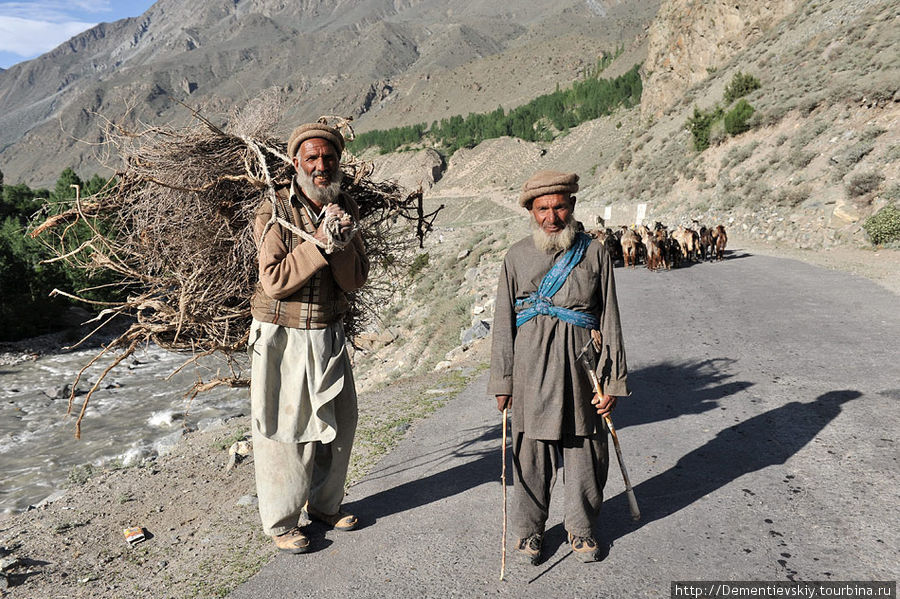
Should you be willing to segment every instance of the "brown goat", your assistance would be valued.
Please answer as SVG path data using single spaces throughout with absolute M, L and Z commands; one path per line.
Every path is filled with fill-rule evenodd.
M 673 234 L 674 239 L 677 241 L 683 258 L 687 260 L 693 260 L 696 246 L 695 236 L 698 235 L 692 230 L 679 225 Z
M 633 231 L 623 227 L 624 230 L 621 239 L 621 244 L 623 252 L 623 256 L 624 266 L 627 267 L 630 263 L 632 268 L 635 268 L 636 260 L 639 253 L 639 247 L 642 245 L 639 236 Z
M 663 254 L 662 248 L 657 237 L 653 235 L 651 235 L 646 238 L 645 244 L 647 255 L 647 268 L 650 270 L 656 270 L 663 266 L 668 270 L 668 265 Z
M 712 234 L 712 229 L 709 229 L 705 226 L 701 226 L 699 230 L 699 244 L 697 249 L 700 259 L 705 260 L 712 259 L 714 248 L 714 242 Z
M 714 236 L 715 242 L 715 248 L 716 260 L 720 261 L 724 259 L 724 253 L 727 242 L 727 235 L 723 225 L 718 225 L 715 230 Z

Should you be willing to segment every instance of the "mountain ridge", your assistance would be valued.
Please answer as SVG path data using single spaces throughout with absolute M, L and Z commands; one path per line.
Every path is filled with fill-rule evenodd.
M 495 3 L 479 0 L 460 3 L 447 0 L 367 1 L 330 0 L 290 3 L 278 0 L 206 1 L 187 7 L 174 0 L 160 0 L 141 16 L 98 25 L 36 59 L 17 65 L 0 75 L 0 166 L 11 180 L 48 185 L 65 165 L 82 171 L 100 168 L 91 145 L 103 142 L 97 114 L 128 127 L 141 122 L 186 122 L 190 115 L 171 98 L 188 103 L 219 119 L 232 107 L 270 87 L 277 87 L 288 102 L 283 127 L 327 113 L 356 117 L 362 128 L 394 124 L 406 117 L 417 96 L 433 88 L 449 99 L 446 110 L 457 114 L 480 109 L 477 91 L 459 90 L 459 70 L 467 66 L 477 69 L 499 55 L 534 66 L 511 80 L 495 65 L 490 77 L 507 81 L 506 88 L 522 85 L 532 93 L 504 93 L 501 85 L 490 101 L 521 102 L 553 85 L 570 83 L 580 67 L 571 52 L 591 52 L 581 60 L 588 65 L 617 38 L 629 41 L 646 27 L 659 2 L 646 0 L 628 6 L 616 0 L 588 3 L 575 0 Z M 572 50 L 561 49 L 567 66 L 548 75 L 538 70 L 532 57 L 545 58 L 544 44 L 552 45 L 563 32 L 573 40 Z M 378 107 L 387 97 L 402 98 L 398 119 Z

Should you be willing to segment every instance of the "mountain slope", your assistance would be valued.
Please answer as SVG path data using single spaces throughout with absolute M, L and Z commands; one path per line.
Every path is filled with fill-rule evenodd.
M 645 29 L 659 2 L 655 0 L 624 3 L 618 0 L 514 0 L 509 2 L 432 0 L 312 0 L 290 3 L 279 0 L 208 0 L 189 4 L 171 0 L 160 0 L 140 17 L 100 25 L 79 35 L 45 55 L 0 73 L 0 167 L 10 181 L 49 185 L 66 165 L 86 174 L 99 167 L 93 144 L 103 141 L 98 114 L 129 127 L 138 122 L 161 123 L 187 120 L 187 111 L 171 100 L 180 99 L 220 120 L 234 106 L 270 87 L 278 88 L 286 100 L 285 131 L 294 123 L 330 113 L 356 117 L 362 130 L 478 110 L 487 105 L 520 103 L 558 84 L 565 85 L 602 52 L 621 42 L 628 44 Z M 477 81 L 462 80 L 467 70 Z
M 694 218 L 706 224 L 722 222 L 744 236 L 765 241 L 782 241 L 799 248 L 819 248 L 846 244 L 872 247 L 862 226 L 866 218 L 900 197 L 900 41 L 894 33 L 900 26 L 900 15 L 894 0 L 825 0 L 800 6 L 764 31 L 744 36 L 729 58 L 715 64 L 700 81 L 666 102 L 665 110 L 648 114 L 636 108 L 583 124 L 551 144 L 534 144 L 508 138 L 486 141 L 474 149 L 460 150 L 447 160 L 448 169 L 430 192 L 435 203 L 479 195 L 513 207 L 517 189 L 534 170 L 545 168 L 575 171 L 582 175 L 578 214 L 590 227 L 609 205 L 612 226 L 634 224 L 638 204 L 646 204 L 646 220 L 689 225 Z M 712 146 L 702 152 L 695 149 L 687 124 L 695 109 L 712 112 L 717 105 L 728 111 L 736 105 L 724 102 L 724 91 L 738 71 L 758 77 L 762 86 L 743 97 L 754 109 L 745 132 L 729 135 L 720 123 L 710 131 Z M 709 28 L 695 39 L 709 38 L 718 25 L 708 22 Z M 666 0 L 666 4 L 688 4 L 687 0 Z M 677 64 L 673 67 L 688 72 L 688 66 Z

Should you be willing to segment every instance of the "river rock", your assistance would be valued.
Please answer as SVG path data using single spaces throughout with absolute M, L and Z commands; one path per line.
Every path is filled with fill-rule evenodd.
M 198 421 L 197 425 L 199 432 L 204 432 L 217 429 L 225 426 L 225 420 L 222 418 L 215 417 L 217 418 L 205 418 Z
M 65 496 L 67 492 L 65 489 L 55 491 L 55 492 L 46 497 L 32 507 L 40 509 L 45 507 L 57 501 Z
M 159 455 L 163 456 L 171 452 L 184 435 L 186 431 L 182 428 L 160 439 L 154 444 L 154 448 Z

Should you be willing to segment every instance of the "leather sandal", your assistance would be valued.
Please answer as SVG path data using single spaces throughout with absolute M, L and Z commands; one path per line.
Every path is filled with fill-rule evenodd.
M 303 553 L 309 550 L 310 541 L 301 530 L 298 526 L 285 533 L 273 537 L 275 545 L 279 551 L 295 554 Z
M 572 533 L 568 533 L 568 540 L 571 545 L 573 553 L 583 562 L 587 563 L 597 561 L 600 559 L 599 545 L 592 536 L 585 537 L 573 535 Z
M 532 565 L 537 565 L 540 563 L 542 544 L 542 533 L 534 533 L 528 536 L 518 539 L 515 546 L 516 552 L 526 561 Z
M 310 520 L 318 521 L 330 526 L 336 530 L 341 531 L 351 531 L 358 527 L 358 518 L 354 515 L 345 513 L 341 510 L 334 514 L 328 515 L 311 508 L 307 505 L 305 509 Z

